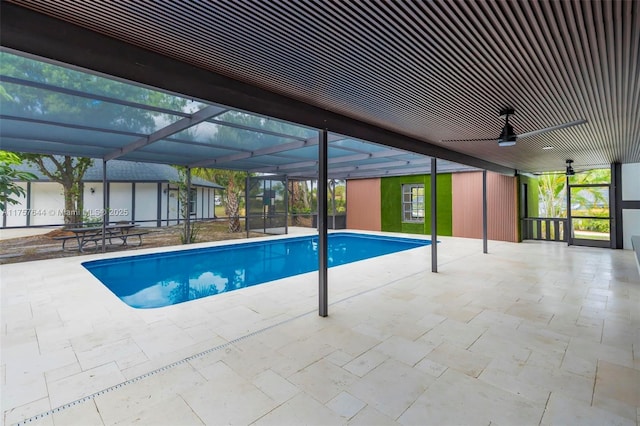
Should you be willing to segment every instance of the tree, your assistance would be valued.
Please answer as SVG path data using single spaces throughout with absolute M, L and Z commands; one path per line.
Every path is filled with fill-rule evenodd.
M 184 221 L 180 236 L 182 244 L 189 244 L 195 242 L 199 231 L 199 227 L 197 223 L 185 220 L 190 217 L 193 198 L 194 194 L 188 184 L 187 168 L 183 166 L 174 166 L 178 172 L 179 180 L 173 183 L 178 186 L 178 196 L 180 208 L 180 214 Z
M 194 168 L 191 173 L 194 175 L 226 187 L 223 196 L 223 203 L 225 207 L 225 214 L 229 219 L 229 232 L 233 233 L 242 231 L 240 220 L 240 200 L 245 189 L 245 183 L 246 173 L 232 170 L 227 170 L 204 168 Z
M 307 215 L 311 213 L 311 199 L 307 180 L 295 181 L 289 181 L 290 187 L 289 195 L 292 217 L 292 223 L 295 225 L 304 225 L 304 219 L 300 214 Z
M 345 206 L 346 200 L 344 199 L 345 191 L 344 181 L 331 179 L 329 182 L 328 187 L 327 202 L 328 214 L 333 215 L 335 211 L 335 213 L 344 213 L 346 210 Z
M 289 136 L 306 138 L 316 133 L 302 127 L 293 125 L 280 121 L 238 111 L 228 111 L 219 119 L 242 126 L 242 128 L 221 125 L 216 127 L 216 131 L 209 135 L 209 141 L 213 144 L 220 144 L 231 145 L 237 148 L 244 149 L 249 152 L 262 147 L 271 145 L 279 139 L 285 139 Z M 217 183 L 226 188 L 223 197 L 225 208 L 225 213 L 229 218 L 229 232 L 238 232 L 242 230 L 240 223 L 240 201 L 245 190 L 245 181 L 247 174 L 243 172 L 231 170 L 211 169 L 193 169 L 193 174 Z M 247 129 L 265 130 L 277 134 L 283 134 L 282 138 L 273 134 L 247 130 Z
M 567 217 L 566 204 L 566 177 L 564 173 L 542 175 L 538 178 L 539 192 L 539 199 L 541 208 L 540 217 Z M 571 193 L 571 203 L 578 208 L 588 210 L 586 215 L 595 216 L 599 215 L 594 212 L 593 206 L 602 205 L 608 205 L 608 193 L 604 193 L 597 188 L 593 188 L 585 187 Z M 610 170 L 606 169 L 595 169 L 580 173 L 570 177 L 572 184 L 606 183 L 610 182 Z
M 311 209 L 311 203 L 310 201 L 308 185 L 307 186 L 308 181 L 303 180 L 301 181 L 290 181 L 291 189 L 290 194 L 292 210 L 293 213 L 310 213 Z
M 35 175 L 31 173 L 17 170 L 13 167 L 22 164 L 22 158 L 17 154 L 5 151 L 0 151 L 0 211 L 5 211 L 8 204 L 18 204 L 20 201 L 13 197 L 24 197 L 26 194 L 24 190 L 16 181 L 26 181 L 36 179 Z
M 4 82 L 0 88 L 0 95 L 3 99 L 3 114 L 16 117 L 38 118 L 44 122 L 59 123 L 80 123 L 90 128 L 115 130 L 146 135 L 153 132 L 159 124 L 172 122 L 177 118 L 143 108 L 136 108 L 111 102 L 90 98 L 92 93 L 151 106 L 180 110 L 186 106 L 187 100 L 160 92 L 73 70 L 0 51 L 0 74 L 51 86 L 80 91 L 89 96 L 77 96 L 61 93 L 55 90 L 49 90 Z M 30 153 L 23 155 L 25 159 L 38 167 L 43 174 L 63 186 L 65 205 L 64 223 L 68 225 L 81 222 L 83 209 L 82 190 L 82 180 L 87 169 L 92 163 L 91 159 Z M 78 140 L 81 133 L 68 130 L 69 138 L 73 138 L 77 144 L 82 144 L 83 140 Z
M 83 204 L 83 190 L 82 179 L 87 169 L 93 164 L 93 160 L 88 158 L 74 158 L 70 156 L 56 157 L 52 155 L 21 154 L 27 161 L 36 165 L 40 171 L 52 181 L 61 184 L 63 188 L 64 204 L 64 222 L 66 226 L 71 226 L 82 223 L 84 207 Z
M 540 216 L 543 217 L 556 217 L 555 218 L 566 217 L 566 179 L 564 174 L 547 174 L 540 176 L 538 179 L 540 208 L 541 206 Z

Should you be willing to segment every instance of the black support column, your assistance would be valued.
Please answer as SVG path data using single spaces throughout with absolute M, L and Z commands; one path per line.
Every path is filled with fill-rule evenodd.
M 325 318 L 328 314 L 328 253 L 327 230 L 327 201 L 328 149 L 328 131 L 324 129 L 320 131 L 319 137 L 318 180 L 318 233 L 319 237 L 318 246 L 318 259 L 319 263 L 318 267 L 319 275 L 319 315 Z
M 245 179 L 245 221 L 246 237 L 249 238 L 250 234 L 249 211 L 250 204 L 249 201 L 249 194 L 250 176 L 248 172 L 247 173 Z M 230 218 L 227 219 L 230 220 Z
M 434 157 L 431 158 L 431 248 L 432 268 L 432 272 L 438 272 L 437 267 L 437 183 L 437 159 Z
M 571 209 L 571 200 L 570 181 L 570 177 L 567 175 L 565 178 L 566 202 L 567 220 L 567 224 L 565 230 L 565 234 L 567 238 L 567 242 L 569 246 L 573 244 L 573 229 Z
M 285 217 L 285 235 L 289 234 L 288 233 L 288 229 L 289 209 L 289 182 L 288 177 L 286 174 L 284 178 L 285 180 L 284 184 L 285 188 L 284 195 Z
M 136 221 L 135 215 L 136 217 L 136 183 L 132 182 L 131 186 L 132 190 L 132 194 L 131 205 L 132 205 L 131 212 L 131 221 L 134 225 Z
M 156 212 L 156 226 L 161 228 L 162 224 L 162 208 L 161 210 L 162 204 L 162 183 L 158 181 L 156 190 L 157 194 L 157 198 L 156 203 L 157 201 Z
M 190 220 L 191 214 L 190 210 L 191 206 L 191 168 L 186 166 L 186 191 L 187 193 L 185 199 L 187 204 L 184 208 L 185 214 L 185 239 L 188 244 L 192 243 L 191 238 L 191 222 Z
M 106 233 L 106 228 L 109 218 L 107 210 L 108 200 L 108 193 L 107 170 L 107 160 L 103 160 L 103 177 L 102 175 L 103 190 L 102 223 L 102 252 L 105 253 L 106 251 L 106 243 L 105 239 Z
M 332 227 L 331 229 L 335 230 L 336 228 L 336 207 L 335 200 L 336 202 L 335 195 L 335 179 L 331 179 L 330 183 L 331 187 L 332 201 Z
M 620 163 L 611 163 L 611 179 L 610 200 L 610 216 L 612 217 L 611 224 L 611 233 L 610 237 L 611 243 L 611 248 L 616 249 L 622 249 L 624 246 L 623 232 L 622 213 L 622 167 Z
M 27 212 L 31 212 L 31 192 L 32 188 L 31 185 L 31 181 L 27 181 L 26 196 L 26 204 Z M 30 226 L 31 224 L 31 215 L 27 213 L 26 218 L 26 226 Z M 6 223 L 4 223 L 3 226 L 6 226 Z M 5 216 L 5 222 L 6 220 L 6 214 Z M 6 213 L 6 208 L 5 211 Z
M 487 219 L 488 219 L 487 212 L 487 171 L 483 169 L 482 180 L 482 192 L 483 226 L 483 253 L 486 254 L 488 253 L 488 242 Z

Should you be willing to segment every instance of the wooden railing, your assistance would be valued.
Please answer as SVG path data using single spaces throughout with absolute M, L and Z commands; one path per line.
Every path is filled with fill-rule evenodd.
M 522 219 L 522 238 L 525 239 L 537 240 L 556 241 L 567 241 L 567 218 L 552 218 L 530 217 Z

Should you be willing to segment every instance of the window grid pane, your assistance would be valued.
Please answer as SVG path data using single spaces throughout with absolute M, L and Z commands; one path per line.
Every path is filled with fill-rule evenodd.
M 402 206 L 403 222 L 411 222 L 424 223 L 424 186 L 419 184 L 406 184 L 402 186 Z

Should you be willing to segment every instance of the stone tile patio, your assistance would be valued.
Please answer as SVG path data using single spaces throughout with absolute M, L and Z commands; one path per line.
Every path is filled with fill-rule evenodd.
M 640 399 L 640 281 L 631 251 L 573 247 L 558 243 L 528 242 L 520 244 L 490 242 L 488 255 L 482 254 L 482 241 L 441 237 L 438 274 L 430 273 L 430 249 L 426 247 L 334 268 L 329 271 L 330 307 L 327 319 L 317 316 L 317 272 L 164 308 L 138 311 L 125 305 L 80 265 L 98 255 L 5 265 L 0 268 L 2 307 L 2 409 L 5 425 L 28 421 L 38 425 L 187 424 L 281 424 L 426 425 L 461 424 L 484 425 L 593 424 L 639 425 Z M 134 254 L 167 250 L 163 248 L 140 251 Z

